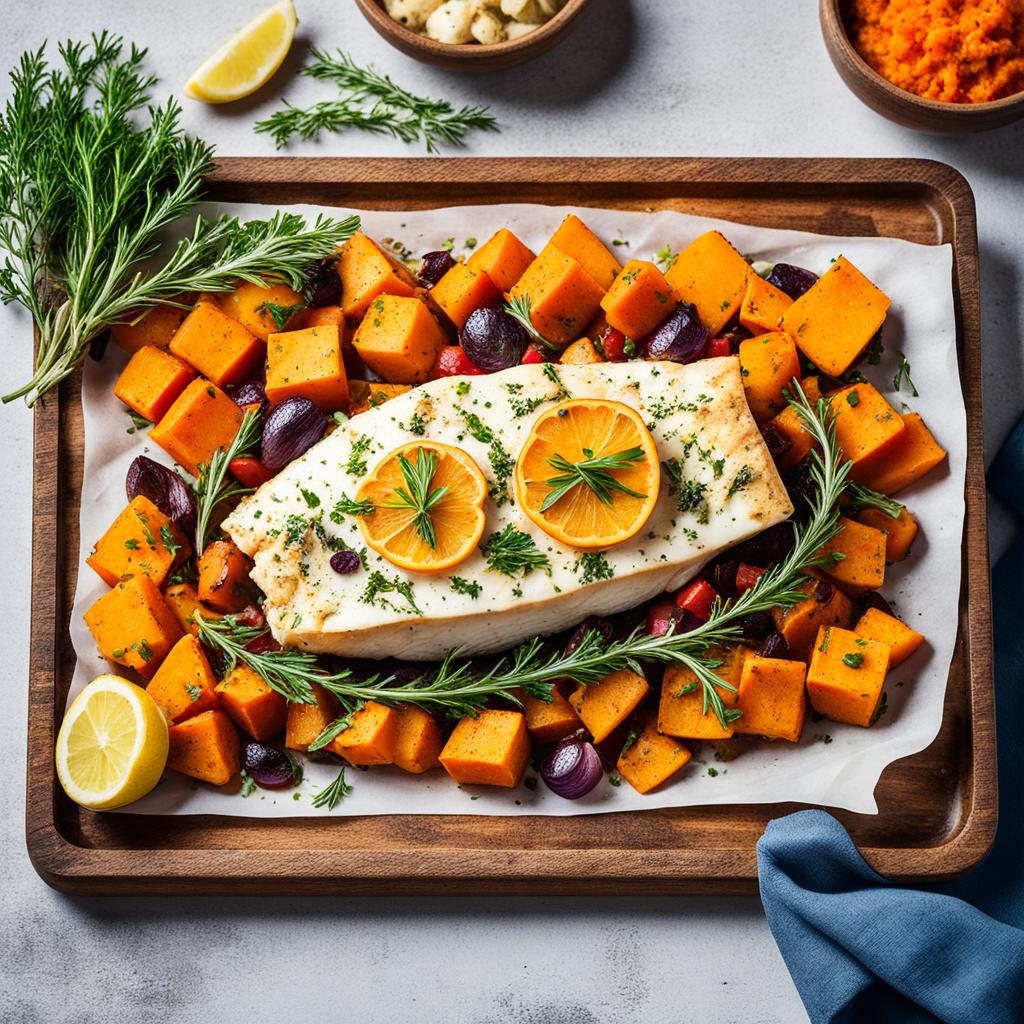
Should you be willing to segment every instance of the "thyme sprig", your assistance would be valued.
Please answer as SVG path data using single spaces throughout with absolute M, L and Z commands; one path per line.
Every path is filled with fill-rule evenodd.
M 356 128 L 376 134 L 386 134 L 406 143 L 422 141 L 430 154 L 436 152 L 439 143 L 461 146 L 471 130 L 499 131 L 498 124 L 487 106 L 466 106 L 456 109 L 446 100 L 435 100 L 415 95 L 371 67 L 360 67 L 343 51 L 332 54 L 312 48 L 313 61 L 302 69 L 301 74 L 334 85 L 338 91 L 337 99 L 320 101 L 307 108 L 298 108 L 285 101 L 283 107 L 255 125 L 256 132 L 270 134 L 279 150 L 295 136 L 303 140 L 315 139 L 323 132 L 337 133 L 347 128 Z
M 615 492 L 620 492 L 642 500 L 648 496 L 625 485 L 613 475 L 613 471 L 628 469 L 642 462 L 645 457 L 644 450 L 638 446 L 620 452 L 597 456 L 592 449 L 582 449 L 586 458 L 576 463 L 570 462 L 558 452 L 546 460 L 558 474 L 545 482 L 551 488 L 541 504 L 541 512 L 545 511 L 578 486 L 583 485 L 590 489 L 602 504 L 612 506 Z
M 0 301 L 21 303 L 32 315 L 39 336 L 34 375 L 2 400 L 24 397 L 29 406 L 74 371 L 92 341 L 115 324 L 132 322 L 153 305 L 176 303 L 181 293 L 230 290 L 240 279 L 259 285 L 281 280 L 301 289 L 307 266 L 330 254 L 356 230 L 358 219 L 319 218 L 311 228 L 299 214 L 281 213 L 267 221 L 241 223 L 235 217 L 197 218 L 191 234 L 166 251 L 162 241 L 164 229 L 195 209 L 202 196 L 203 179 L 212 167 L 212 147 L 180 130 L 180 108 L 174 99 L 152 106 L 149 94 L 157 79 L 142 70 L 146 50 L 125 45 L 117 35 L 102 33 L 87 43 L 67 41 L 58 47 L 60 61 L 50 66 L 43 48 L 25 53 L 11 75 L 11 97 L 0 115 L 0 248 L 7 253 L 0 268 Z
M 198 558 L 204 551 L 210 528 L 210 520 L 216 508 L 227 501 L 252 493 L 254 489 L 241 486 L 227 477 L 231 461 L 247 454 L 254 450 L 260 438 L 261 416 L 257 410 L 251 409 L 246 411 L 238 431 L 228 448 L 218 448 L 211 457 L 209 464 L 199 464 L 199 473 L 195 487 L 198 509 L 195 539 L 195 551 Z
M 557 352 L 561 350 L 561 347 L 550 341 L 539 332 L 532 322 L 532 302 L 530 296 L 525 294 L 512 298 L 503 304 L 503 311 L 520 323 L 534 342 L 551 351 Z

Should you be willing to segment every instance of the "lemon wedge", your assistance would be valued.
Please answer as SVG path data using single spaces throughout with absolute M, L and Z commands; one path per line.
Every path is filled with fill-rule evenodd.
M 280 0 L 251 21 L 210 57 L 193 75 L 186 85 L 185 92 L 190 98 L 213 104 L 227 103 L 248 96 L 267 82 L 279 68 L 292 45 L 298 21 L 292 0 Z
M 59 730 L 55 755 L 58 777 L 67 795 L 79 805 L 95 810 L 112 809 L 137 800 L 153 789 L 164 771 L 168 754 L 168 727 L 163 714 L 151 696 L 139 686 L 113 675 L 102 675 L 91 681 L 72 703 Z

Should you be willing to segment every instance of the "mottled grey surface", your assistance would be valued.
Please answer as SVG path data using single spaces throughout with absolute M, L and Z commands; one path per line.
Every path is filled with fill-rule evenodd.
M 784 1024 L 806 1019 L 755 899 L 525 900 L 72 900 L 49 890 L 34 874 L 24 854 L 22 768 L 24 764 L 32 457 L 30 414 L 15 405 L 0 410 L 0 475 L 6 493 L 0 559 L 6 570 L 0 610 L 8 635 L 0 733 L 11 777 L 0 793 L 0 1019 L 18 1024 L 146 1024 L 290 1020 L 316 1013 L 341 1021 L 413 1022 L 440 1019 L 449 1024 L 620 1024 L 625 1021 Z M 407 61 L 372 34 L 349 0 L 298 0 L 301 41 L 345 47 L 418 90 L 493 106 L 505 130 L 473 139 L 467 152 L 485 155 L 588 155 L 925 156 L 951 162 L 968 176 L 978 199 L 983 276 L 987 431 L 990 454 L 1021 411 L 1021 201 L 1022 125 L 983 137 L 946 140 L 921 136 L 883 122 L 851 97 L 835 76 L 820 42 L 815 4 L 718 0 L 710 5 L 668 0 L 599 0 L 563 47 L 530 66 L 484 77 L 457 77 Z M 11 11 L 0 37 L 0 66 L 9 67 L 21 51 L 48 36 L 81 36 L 105 24 L 152 48 L 152 67 L 175 89 L 208 49 L 260 7 L 262 0 L 180 0 L 173 4 L 36 1 Z M 301 48 L 276 81 L 255 99 L 225 110 L 188 104 L 186 122 L 229 154 L 267 154 L 272 145 L 249 128 L 282 94 L 303 101 L 321 90 L 291 77 Z M 20 382 L 29 365 L 28 326 L 15 310 L 0 311 L 0 332 L 7 340 L 0 384 Z M 388 140 L 352 134 L 295 152 L 369 155 L 407 152 Z

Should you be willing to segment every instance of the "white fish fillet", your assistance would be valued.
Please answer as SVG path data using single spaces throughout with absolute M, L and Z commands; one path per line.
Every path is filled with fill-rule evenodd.
M 586 567 L 578 551 L 554 541 L 528 519 L 510 497 L 501 504 L 488 500 L 484 538 L 510 524 L 531 535 L 550 561 L 550 573 L 538 570 L 514 580 L 489 568 L 480 550 L 445 575 L 403 572 L 371 550 L 366 552 L 367 568 L 345 576 L 332 571 L 328 560 L 340 541 L 359 552 L 365 547 L 355 519 L 329 515 L 342 494 L 353 498 L 361 480 L 388 451 L 418 437 L 460 446 L 471 454 L 491 482 L 497 478 L 491 456 L 500 447 L 515 461 L 537 415 L 566 395 L 540 365 L 519 366 L 493 375 L 435 380 L 352 418 L 239 505 L 223 526 L 255 563 L 253 577 L 267 596 L 265 611 L 275 639 L 287 646 L 352 657 L 434 660 L 456 647 L 468 654 L 502 651 L 529 637 L 559 632 L 592 614 L 605 615 L 629 609 L 690 579 L 716 553 L 789 517 L 793 508 L 746 403 L 737 358 L 727 357 L 686 364 L 641 361 L 557 366 L 562 388 L 572 396 L 618 400 L 638 410 L 652 432 L 661 460 L 678 459 L 686 479 L 705 483 L 708 513 L 680 512 L 664 472 L 657 504 L 644 528 L 631 539 L 603 553 L 612 578 L 583 583 Z M 398 592 L 382 593 L 368 600 L 367 583 L 375 570 L 391 582 L 409 583 L 418 614 Z M 498 440 L 497 445 L 477 440 L 466 423 L 474 415 Z M 452 589 L 451 575 L 481 586 L 478 598 Z M 524 413 L 524 401 L 536 406 Z

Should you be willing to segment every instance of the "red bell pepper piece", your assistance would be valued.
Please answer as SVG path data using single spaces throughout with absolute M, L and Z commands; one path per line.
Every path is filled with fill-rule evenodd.
M 230 460 L 229 469 L 244 487 L 257 488 L 271 479 L 273 475 L 258 459 L 250 457 L 241 457 Z
M 718 337 L 710 340 L 707 351 L 707 357 L 722 357 L 731 355 L 731 344 L 729 338 L 722 337 Z
M 485 372 L 475 365 L 462 348 L 456 344 L 445 347 L 440 354 L 434 368 L 435 377 L 467 375 L 480 375 Z
M 520 364 L 538 364 L 544 362 L 544 357 L 533 345 L 527 347 Z
M 736 573 L 736 577 L 735 588 L 738 596 L 755 586 L 761 577 L 768 570 L 753 566 L 741 562 Z
M 256 637 L 245 645 L 245 649 L 250 652 L 256 654 L 260 654 L 282 650 L 281 646 L 268 631 Z
M 703 622 L 707 621 L 710 617 L 712 607 L 719 595 L 706 579 L 698 579 L 693 581 L 677 593 L 675 603 L 678 607 L 688 610 Z
M 597 338 L 607 360 L 612 361 L 623 361 L 626 357 L 625 353 L 626 341 L 625 335 L 620 331 L 611 327 L 606 327 Z

